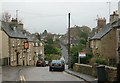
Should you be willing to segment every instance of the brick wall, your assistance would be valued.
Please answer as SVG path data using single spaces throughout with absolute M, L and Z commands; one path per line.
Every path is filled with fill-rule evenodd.
M 73 71 L 79 72 L 84 74 L 94 76 L 92 77 L 97 77 L 97 65 L 91 65 L 81 64 L 75 63 L 73 67 Z M 107 80 L 110 81 L 115 81 L 116 79 L 116 77 L 117 69 L 114 67 L 105 66 L 106 76 Z

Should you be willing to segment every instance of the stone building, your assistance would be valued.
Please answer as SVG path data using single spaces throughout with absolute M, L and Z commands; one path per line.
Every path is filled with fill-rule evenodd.
M 7 65 L 8 63 L 8 38 L 6 34 L 1 30 L 1 26 L 0 28 L 0 65 Z M 1 42 L 5 41 L 4 42 L 4 43 Z M 4 63 L 3 61 L 4 59 Z M 3 47 L 4 47 L 4 48 L 3 49 Z M 2 56 L 3 55 L 5 56 Z
M 118 16 L 117 12 L 114 12 L 110 17 L 110 23 L 107 24 L 103 27 L 102 28 L 99 32 L 94 35 L 90 40 L 90 46 L 92 49 L 92 50 L 94 57 L 105 59 L 106 59 L 106 60 L 108 63 L 108 65 L 115 65 L 118 60 L 117 59 L 118 53 L 116 49 L 118 48 L 118 44 L 119 40 L 118 41 L 119 35 L 119 33 L 118 35 L 120 29 L 119 27 L 115 28 L 115 25 L 120 23 L 118 23 L 120 20 L 120 18 L 118 21 Z
M 25 35 L 22 34 L 20 30 L 18 30 L 18 26 L 11 24 L 13 21 L 13 19 L 11 23 L 6 22 L 2 22 L 1 29 L 2 27 L 2 33 L 4 34 L 2 38 L 3 41 L 2 42 L 3 45 L 5 41 L 7 43 L 2 47 L 3 51 L 1 52 L 3 52 L 2 55 L 2 57 L 6 56 L 7 55 L 7 56 L 6 60 L 2 60 L 5 62 L 3 63 L 8 62 L 8 65 L 14 66 L 21 65 L 25 65 L 26 64 L 26 60 L 25 57 L 26 59 L 25 53 L 26 51 L 23 46 L 25 40 L 27 40 L 27 37 L 26 39 Z M 4 49 L 7 49 L 4 47 L 7 47 L 8 50 L 5 50 Z M 6 52 L 4 53 L 8 53 L 6 54 L 4 54 L 3 55 L 4 51 Z M 6 35 L 6 39 L 5 37 Z
M 38 58 L 34 58 L 38 55 L 36 54 L 41 54 L 43 57 L 44 59 L 44 47 L 43 43 L 39 42 L 41 41 L 36 41 L 38 40 L 35 36 L 28 32 L 29 31 L 24 30 L 23 26 L 24 25 L 16 20 L 18 19 L 12 19 L 11 22 L 3 22 L 3 20 L 1 24 L 0 35 L 0 47 L 1 45 L 0 50 L 1 48 L 0 53 L 0 55 L 3 57 L 0 57 L 1 65 L 5 65 L 18 66 L 18 65 L 23 66 L 27 66 L 25 65 L 30 66 L 28 65 L 32 66 L 35 66 L 37 59 Z

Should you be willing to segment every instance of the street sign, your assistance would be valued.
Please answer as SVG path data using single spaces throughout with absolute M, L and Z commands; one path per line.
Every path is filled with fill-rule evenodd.
M 86 52 L 79 52 L 78 61 L 79 65 L 80 63 L 80 59 L 86 57 Z
M 86 57 L 86 52 L 79 52 L 79 57 Z

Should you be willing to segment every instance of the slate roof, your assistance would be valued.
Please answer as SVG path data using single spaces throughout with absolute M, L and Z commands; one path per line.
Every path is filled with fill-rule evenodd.
M 6 22 L 2 22 L 1 27 L 4 32 L 10 37 L 13 38 L 18 38 L 25 39 L 26 38 L 24 34 L 19 30 L 15 30 L 14 32 L 12 25 L 11 27 L 10 24 Z
M 32 35 L 27 35 L 27 38 L 29 42 L 33 42 L 34 38 L 33 40 L 33 35 L 31 34 Z
M 104 27 L 103 28 L 100 32 L 99 32 L 94 35 L 90 40 L 99 39 L 100 39 L 109 32 L 112 28 L 110 27 L 110 23 L 109 23 Z

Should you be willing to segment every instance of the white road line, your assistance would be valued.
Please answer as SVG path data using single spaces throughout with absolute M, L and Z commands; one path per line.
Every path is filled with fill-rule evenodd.
M 20 74 L 20 81 L 22 81 L 22 76 Z
M 20 75 L 20 80 L 22 83 L 26 83 L 26 80 L 24 75 Z
M 24 74 L 22 77 L 23 77 L 23 81 L 26 81 Z

